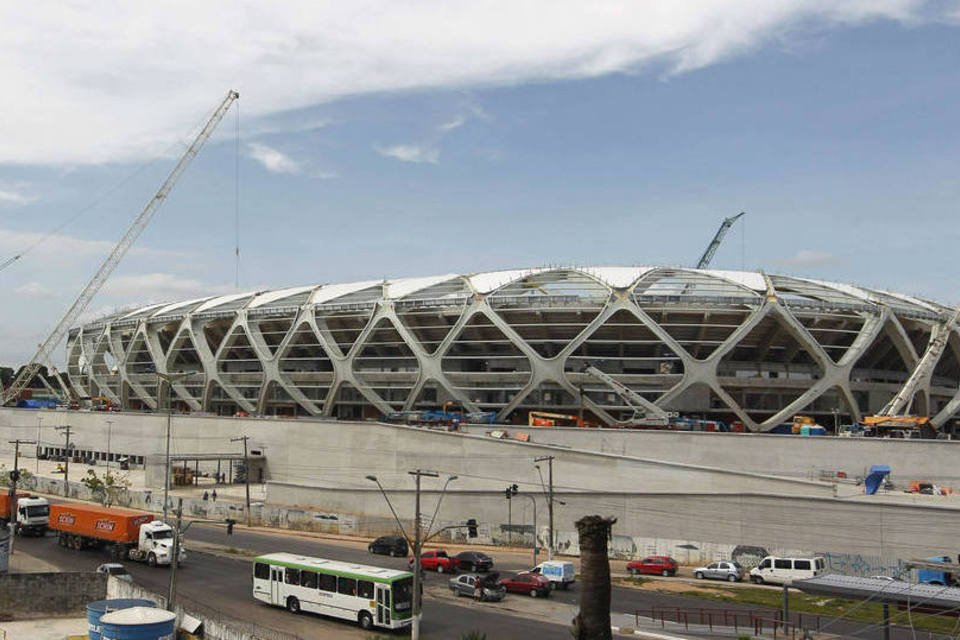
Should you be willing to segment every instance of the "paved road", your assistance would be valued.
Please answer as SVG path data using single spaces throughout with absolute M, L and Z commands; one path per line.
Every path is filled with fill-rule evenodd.
M 250 590 L 250 561 L 248 557 L 228 557 L 200 552 L 191 554 L 178 573 L 178 596 L 186 605 L 192 601 L 219 612 L 225 617 L 252 622 L 301 638 L 353 638 L 368 640 L 373 634 L 359 630 L 355 625 L 310 614 L 296 616 L 253 600 Z M 424 638 L 450 639 L 472 630 L 482 630 L 490 640 L 521 638 L 570 639 L 566 624 L 524 618 L 493 603 L 477 604 L 468 599 L 431 597 L 428 592 L 421 629 Z M 93 570 L 99 564 L 110 560 L 106 553 L 91 550 L 79 552 L 59 547 L 52 535 L 45 538 L 25 538 L 18 541 L 20 551 L 42 558 L 63 570 Z M 342 547 L 289 538 L 278 541 L 272 536 L 261 534 L 239 534 L 227 542 L 236 547 L 257 541 L 256 552 L 283 550 L 320 556 L 332 550 L 343 551 Z M 139 585 L 165 595 L 169 582 L 169 570 L 164 568 L 152 569 L 144 565 L 128 562 L 127 566 Z M 223 544 L 225 537 L 224 531 L 195 525 L 187 534 L 192 538 Z M 447 576 L 429 575 L 426 589 L 444 594 Z M 366 551 L 336 554 L 341 559 L 371 560 Z M 404 559 L 376 558 L 392 561 L 392 566 L 404 566 Z

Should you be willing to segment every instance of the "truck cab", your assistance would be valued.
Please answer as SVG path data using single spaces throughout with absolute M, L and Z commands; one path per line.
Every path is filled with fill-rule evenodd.
M 20 497 L 17 502 L 17 533 L 21 535 L 32 535 L 43 536 L 48 528 L 48 524 L 50 508 L 49 501 L 42 497 Z
M 136 549 L 131 549 L 129 554 L 132 559 L 146 562 L 152 566 L 171 564 L 173 551 L 174 533 L 171 526 L 158 520 L 145 523 L 140 526 L 138 544 Z M 179 562 L 185 561 L 186 556 L 185 550 L 181 546 L 179 550 Z

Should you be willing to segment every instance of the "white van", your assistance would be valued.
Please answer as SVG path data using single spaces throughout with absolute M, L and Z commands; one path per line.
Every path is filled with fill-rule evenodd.
M 756 584 L 770 583 L 785 585 L 790 585 L 792 581 L 815 577 L 823 573 L 825 569 L 825 559 L 821 557 L 795 558 L 787 558 L 772 556 L 765 556 L 759 565 L 750 571 L 750 580 Z
M 549 579 L 552 588 L 566 589 L 575 582 L 575 568 L 573 563 L 568 561 L 546 561 L 529 570 L 529 573 L 539 574 Z

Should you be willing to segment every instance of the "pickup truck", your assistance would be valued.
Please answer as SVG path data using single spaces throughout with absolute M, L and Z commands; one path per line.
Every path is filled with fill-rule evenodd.
M 448 556 L 446 550 L 435 550 L 425 551 L 421 553 L 421 568 L 425 571 L 435 571 L 439 573 L 455 573 L 457 569 L 457 558 Z M 409 564 L 411 570 L 413 569 L 414 559 L 410 557 Z

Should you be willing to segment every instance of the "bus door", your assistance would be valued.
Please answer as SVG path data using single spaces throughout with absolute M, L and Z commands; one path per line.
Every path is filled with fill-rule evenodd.
M 283 568 L 277 567 L 271 567 L 270 585 L 271 589 L 271 604 L 276 605 L 281 605 L 285 604 L 282 597 L 281 592 L 282 586 L 284 582 L 284 572 Z
M 376 624 L 389 627 L 391 624 L 390 611 L 391 607 L 390 602 L 390 586 L 385 584 L 375 583 L 376 595 Z

